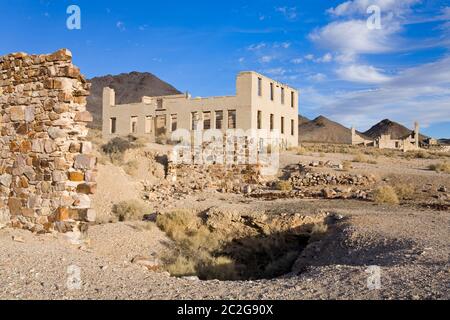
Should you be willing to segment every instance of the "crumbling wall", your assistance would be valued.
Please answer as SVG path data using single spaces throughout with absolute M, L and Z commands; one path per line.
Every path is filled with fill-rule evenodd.
M 54 229 L 64 232 L 72 229 L 73 221 L 90 221 L 95 219 L 95 213 L 91 207 L 90 194 L 94 193 L 96 158 L 91 154 L 92 148 L 90 142 L 86 141 L 88 130 L 85 125 L 92 120 L 92 116 L 86 110 L 86 98 L 89 94 L 90 86 L 77 68 L 72 63 L 72 55 L 70 51 L 63 49 L 48 55 L 28 55 L 24 53 L 15 53 L 0 57 L 0 219 L 14 227 L 28 229 L 35 232 L 47 232 Z

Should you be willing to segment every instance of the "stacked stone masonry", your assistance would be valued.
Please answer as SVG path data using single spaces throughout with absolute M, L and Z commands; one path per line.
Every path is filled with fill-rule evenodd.
M 87 124 L 93 118 L 86 110 L 86 98 L 89 94 L 90 85 L 80 73 L 79 69 L 72 64 L 72 55 L 70 51 L 63 49 L 48 55 L 28 55 L 24 53 L 15 53 L 0 57 L 0 126 L 0 223 L 6 223 L 14 227 L 28 229 L 34 232 L 49 232 L 54 230 L 64 232 L 71 230 L 75 221 L 95 221 L 95 212 L 91 207 L 91 194 L 95 191 L 96 169 L 96 159 L 92 154 L 92 145 L 86 139 L 88 133 Z

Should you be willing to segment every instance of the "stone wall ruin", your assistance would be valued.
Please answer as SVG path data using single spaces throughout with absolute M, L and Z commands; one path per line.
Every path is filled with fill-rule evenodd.
M 89 94 L 90 85 L 80 73 L 79 69 L 72 64 L 72 55 L 70 51 L 63 49 L 48 55 L 30 55 L 23 53 L 15 53 L 0 57 L 0 223 L 37 232 L 48 232 L 54 230 L 65 232 L 71 230 L 75 221 L 94 221 L 96 212 L 91 208 L 90 194 L 95 191 L 96 159 L 92 154 L 92 146 L 86 139 L 88 131 L 86 124 L 92 120 L 92 116 L 86 110 L 86 98 Z

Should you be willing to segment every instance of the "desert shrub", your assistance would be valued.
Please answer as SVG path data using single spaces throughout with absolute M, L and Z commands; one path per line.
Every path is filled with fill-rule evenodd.
M 141 220 L 146 213 L 146 207 L 142 203 L 132 200 L 127 201 L 123 201 L 113 206 L 113 213 L 118 220 L 122 222 L 127 221 L 132 221 Z
M 399 204 L 399 199 L 394 188 L 391 186 L 381 186 L 374 191 L 373 196 L 375 203 L 380 204 L 386 203 L 387 204 Z
M 298 147 L 294 149 L 296 150 L 295 151 L 296 155 L 306 155 L 308 151 L 303 147 Z
M 116 137 L 111 140 L 106 144 L 102 146 L 102 151 L 107 154 L 123 153 L 132 148 L 133 148 L 133 144 L 131 140 L 120 137 Z
M 425 151 L 421 150 L 419 151 L 417 151 L 413 153 L 412 154 L 413 157 L 419 159 L 429 159 L 433 156 L 431 154 Z
M 352 164 L 351 162 L 346 160 L 347 161 L 343 161 L 342 164 L 342 166 L 344 171 L 348 171 L 352 169 Z
M 107 143 L 103 145 L 101 149 L 102 149 L 103 153 L 107 155 L 112 164 L 121 165 L 123 162 L 124 153 L 130 149 L 139 148 L 143 147 L 146 140 L 142 138 L 137 138 L 133 135 L 129 135 L 125 138 L 119 137 L 114 138 Z
M 414 188 L 410 185 L 400 183 L 393 186 L 394 189 L 396 194 L 397 194 L 398 198 L 403 200 L 410 199 L 412 198 L 415 192 Z
M 356 162 L 363 163 L 368 161 L 368 159 L 365 155 L 361 153 L 357 153 L 354 157 L 352 161 L 352 162 Z
M 450 174 L 450 163 L 446 162 L 441 162 L 443 163 L 431 164 L 429 167 L 430 170 L 438 172 L 442 172 L 445 173 Z
M 325 224 L 314 224 L 311 231 L 311 235 L 309 240 L 309 244 L 310 243 L 321 240 L 326 234 L 328 231 L 328 225 L 324 223 Z
M 352 162 L 363 163 L 373 164 L 377 164 L 377 161 L 369 159 L 365 154 L 359 152 L 357 153 L 356 153 L 352 161 Z
M 291 182 L 289 181 L 282 180 L 278 180 L 275 185 L 275 187 L 276 189 L 284 192 L 288 192 L 292 191 L 293 187 Z

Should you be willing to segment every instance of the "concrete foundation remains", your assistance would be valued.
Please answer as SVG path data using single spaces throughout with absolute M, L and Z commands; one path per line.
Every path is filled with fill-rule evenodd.
M 89 94 L 90 86 L 77 68 L 72 63 L 72 55 L 70 51 L 63 49 L 48 55 L 30 55 L 23 53 L 15 53 L 0 57 L 0 121 L 1 125 L 0 146 L 0 223 L 37 232 L 47 232 L 55 230 L 62 232 L 71 231 L 75 221 L 91 221 L 95 219 L 95 213 L 91 206 L 90 194 L 95 191 L 96 159 L 91 153 L 92 149 L 90 142 L 86 141 L 88 130 L 85 125 L 92 120 L 92 116 L 86 110 L 86 98 Z

